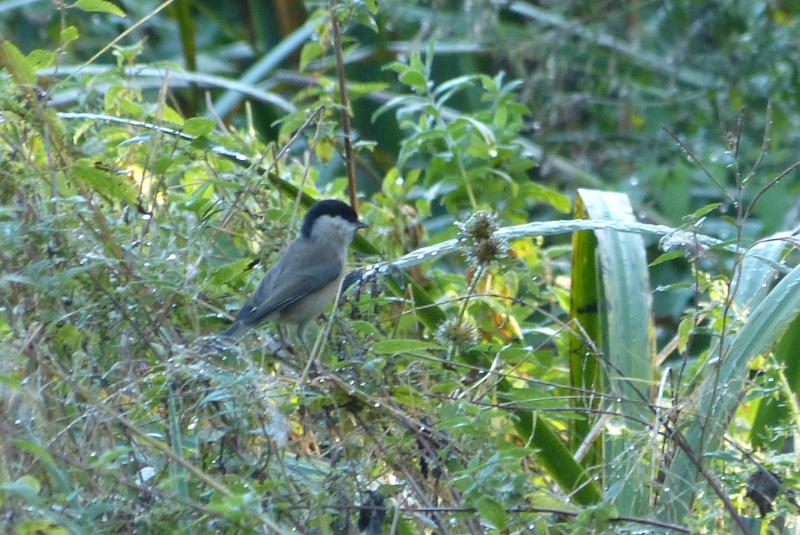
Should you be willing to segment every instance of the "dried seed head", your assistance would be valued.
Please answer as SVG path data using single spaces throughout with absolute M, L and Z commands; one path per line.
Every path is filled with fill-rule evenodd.
M 436 340 L 441 344 L 449 346 L 453 345 L 458 350 L 464 350 L 477 344 L 479 340 L 479 334 L 477 329 L 471 324 L 465 320 L 459 321 L 454 318 L 450 318 L 441 323 L 435 335 Z
M 497 236 L 496 232 L 498 228 L 497 220 L 495 215 L 485 210 L 479 210 L 472 214 L 467 221 L 454 223 L 460 228 L 459 238 L 467 242 L 469 248 L 467 255 L 472 265 L 476 267 L 484 267 L 508 256 L 509 245 L 506 239 Z

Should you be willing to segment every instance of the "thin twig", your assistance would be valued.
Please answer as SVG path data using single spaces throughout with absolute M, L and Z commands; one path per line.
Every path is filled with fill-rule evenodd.
M 330 0 L 331 20 L 334 41 L 333 46 L 336 59 L 337 73 L 342 111 L 342 117 L 341 117 L 344 141 L 345 159 L 347 166 L 347 172 L 350 198 L 350 202 L 353 208 L 357 211 L 357 192 L 355 178 L 355 161 L 353 156 L 352 143 L 352 135 L 346 86 L 346 82 L 344 70 L 344 63 L 341 50 L 341 38 L 337 14 L 337 5 L 336 0 Z

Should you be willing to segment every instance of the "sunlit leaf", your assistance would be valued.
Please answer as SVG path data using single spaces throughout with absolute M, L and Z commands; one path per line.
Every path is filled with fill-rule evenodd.
M 138 191 L 128 176 L 117 173 L 112 173 L 86 159 L 82 159 L 75 162 L 71 169 L 74 176 L 92 187 L 98 193 L 109 198 L 125 201 L 129 204 L 134 205 L 138 203 Z
M 89 12 L 100 12 L 107 13 L 125 18 L 124 12 L 114 4 L 105 0 L 77 0 L 74 6 L 82 10 Z
M 197 117 L 193 117 L 185 121 L 182 126 L 182 131 L 193 137 L 201 137 L 207 135 L 213 131 L 215 124 L 213 120 Z

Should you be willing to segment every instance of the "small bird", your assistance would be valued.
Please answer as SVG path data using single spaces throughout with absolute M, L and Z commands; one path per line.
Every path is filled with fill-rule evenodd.
M 289 244 L 276 264 L 269 269 L 256 290 L 245 302 L 231 326 L 220 335 L 238 341 L 249 328 L 268 322 L 298 325 L 298 333 L 302 342 L 305 326 L 321 314 L 325 308 L 336 296 L 345 273 L 349 247 L 357 230 L 368 227 L 358 217 L 352 207 L 338 200 L 323 200 L 314 204 L 305 215 L 299 237 Z

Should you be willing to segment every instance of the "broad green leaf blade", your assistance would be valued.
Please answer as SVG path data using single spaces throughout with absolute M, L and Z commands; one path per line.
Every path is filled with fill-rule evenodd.
M 573 459 L 571 452 L 562 442 L 551 426 L 537 412 L 528 410 L 516 410 L 514 425 L 523 442 L 528 443 L 536 450 L 537 460 L 562 488 L 570 492 L 575 502 L 584 505 L 591 505 L 600 501 L 601 493 L 597 484 L 583 467 Z M 497 386 L 502 400 L 503 393 L 513 389 L 508 381 L 504 380 Z
M 796 318 L 781 339 L 773 353 L 776 361 L 783 365 L 783 376 L 786 380 L 784 384 L 779 385 L 781 388 L 778 397 L 766 396 L 761 398 L 751 429 L 750 439 L 752 447 L 756 449 L 767 447 L 774 451 L 780 451 L 785 440 L 792 437 L 784 433 L 776 433 L 774 437 L 768 430 L 787 425 L 793 415 L 793 407 L 796 407 L 795 401 L 791 399 L 792 395 L 796 400 L 800 389 L 800 361 L 797 357 L 797 349 L 800 345 L 800 318 Z M 794 426 L 800 424 L 795 412 Z
M 745 315 L 762 303 L 769 291 L 776 272 L 776 265 L 786 244 L 780 239 L 787 236 L 786 232 L 773 235 L 769 240 L 756 244 L 747 251 L 743 259 L 738 278 L 734 280 L 731 292 L 735 310 Z M 691 509 L 699 476 L 697 468 L 684 453 L 679 452 L 671 466 L 670 474 L 678 473 L 686 475 L 684 479 L 672 483 L 670 488 L 674 490 L 670 503 L 662 505 L 670 511 L 671 518 L 681 518 Z M 716 397 L 717 393 L 711 378 L 696 392 L 700 397 L 709 396 Z M 696 449 L 701 443 L 705 445 L 705 451 L 714 451 L 719 443 L 719 437 L 708 436 L 709 442 L 699 439 L 696 444 L 689 444 Z M 736 373 L 739 382 L 743 381 L 748 371 L 746 363 L 735 372 L 731 368 L 733 364 L 726 359 L 721 365 L 727 368 L 729 373 Z M 696 427 L 705 423 L 705 419 L 693 422 Z M 709 353 L 713 355 L 719 352 L 719 345 Z M 733 342 L 732 338 L 727 338 L 729 351 Z M 702 431 L 693 430 L 702 437 Z M 754 432 L 759 433 L 758 429 L 754 424 Z M 726 424 L 719 422 L 723 429 Z M 698 412 L 697 414 L 707 414 L 707 412 Z M 690 434 L 691 428 L 687 433 L 687 439 Z M 749 359 L 756 358 L 753 354 Z M 761 415 L 762 419 L 768 416 Z
M 743 258 L 741 269 L 732 291 L 735 305 L 741 309 L 746 307 L 751 310 L 757 306 L 769 292 L 777 273 L 775 265 L 779 260 L 786 246 L 785 238 L 790 238 L 790 233 L 779 233 L 770 237 L 768 241 L 763 241 L 750 248 Z
M 710 373 L 686 405 L 698 407 L 696 413 L 686 421 L 684 436 L 689 447 L 702 459 L 704 453 L 716 451 L 737 407 L 747 374 L 749 361 L 770 350 L 800 313 L 800 265 L 789 272 L 758 305 L 735 335 L 714 369 L 718 373 Z M 670 489 L 670 499 L 659 502 L 656 517 L 679 523 L 688 514 L 697 491 L 698 472 L 684 452 L 678 451 L 667 474 L 663 487 Z
M 574 428 L 569 437 L 572 451 L 576 450 L 584 440 L 590 430 L 589 409 L 597 409 L 598 398 L 588 393 L 600 391 L 599 365 L 597 356 L 588 341 L 599 344 L 602 338 L 599 308 L 600 292 L 598 268 L 596 258 L 597 239 L 592 231 L 582 231 L 573 233 L 572 246 L 572 262 L 570 302 L 570 324 L 578 327 L 570 330 L 569 344 L 570 356 L 570 385 L 587 395 L 573 396 L 571 404 L 578 409 L 574 423 Z M 588 466 L 599 463 L 602 448 L 598 445 L 584 457 L 584 464 Z M 576 200 L 575 215 L 576 219 L 588 217 L 582 200 L 579 196 Z
M 197 70 L 197 52 L 195 44 L 196 38 L 196 30 L 189 0 L 175 0 L 172 6 L 172 12 L 178 24 L 179 34 L 185 62 L 186 69 L 192 72 Z
M 741 274 L 735 288 L 734 301 L 739 309 L 745 312 L 755 307 L 768 293 L 771 287 L 771 281 L 776 275 L 775 267 L 762 259 L 778 262 L 786 246 L 785 238 L 789 238 L 791 233 L 776 234 L 752 247 L 742 262 Z M 780 397 L 762 399 L 753 422 L 751 433 L 751 443 L 755 449 L 765 445 L 768 437 L 767 429 L 787 420 L 791 412 L 784 393 Z M 800 370 L 800 362 L 795 357 L 797 344 L 800 340 L 800 321 L 795 320 L 776 348 L 774 354 L 776 359 L 784 365 L 789 388 L 796 395 L 800 386 L 798 374 Z M 773 444 L 774 448 L 779 449 L 778 444 Z
M 652 299 L 644 243 L 641 236 L 624 232 L 602 230 L 595 232 L 604 300 L 600 299 L 600 305 L 605 307 L 605 333 L 607 338 L 601 347 L 616 370 L 607 370 L 618 393 L 638 402 L 642 402 L 641 396 L 647 397 L 647 390 L 654 376 L 655 336 L 652 314 Z M 636 221 L 626 195 L 615 193 L 581 189 L 578 194 L 590 219 L 620 221 L 622 231 L 625 224 Z M 638 415 L 642 414 L 641 404 L 637 403 L 622 407 Z
M 645 516 L 649 511 L 650 495 L 642 488 L 650 475 L 649 471 L 637 477 L 646 463 L 637 455 L 630 454 L 631 436 L 643 435 L 644 429 L 634 421 L 652 418 L 645 405 L 650 401 L 650 386 L 655 376 L 655 330 L 652 312 L 652 298 L 644 243 L 641 236 L 624 232 L 627 224 L 636 222 L 627 196 L 617 193 L 581 189 L 579 193 L 580 212 L 593 220 L 616 221 L 620 222 L 620 231 L 612 230 L 595 231 L 597 246 L 596 250 L 598 282 L 597 300 L 601 326 L 601 338 L 592 342 L 606 357 L 602 365 L 604 380 L 603 393 L 620 400 L 613 409 L 620 411 L 622 417 L 614 420 L 615 427 L 628 430 L 620 436 L 607 436 L 605 441 L 606 499 L 614 502 L 622 515 Z M 581 281 L 578 287 L 583 294 L 577 297 L 578 301 L 590 303 L 591 282 Z M 587 266 L 590 260 L 580 259 L 581 265 Z M 590 254 L 586 247 L 581 253 Z M 647 449 L 639 448 L 643 455 Z
M 242 75 L 237 82 L 243 87 L 250 87 L 263 80 L 272 70 L 304 44 L 313 33 L 315 27 L 319 22 L 319 18 L 310 18 L 307 22 L 288 36 L 278 45 L 274 47 Z M 218 116 L 223 117 L 230 113 L 233 108 L 241 101 L 244 96 L 241 91 L 231 88 L 215 101 L 211 108 Z

